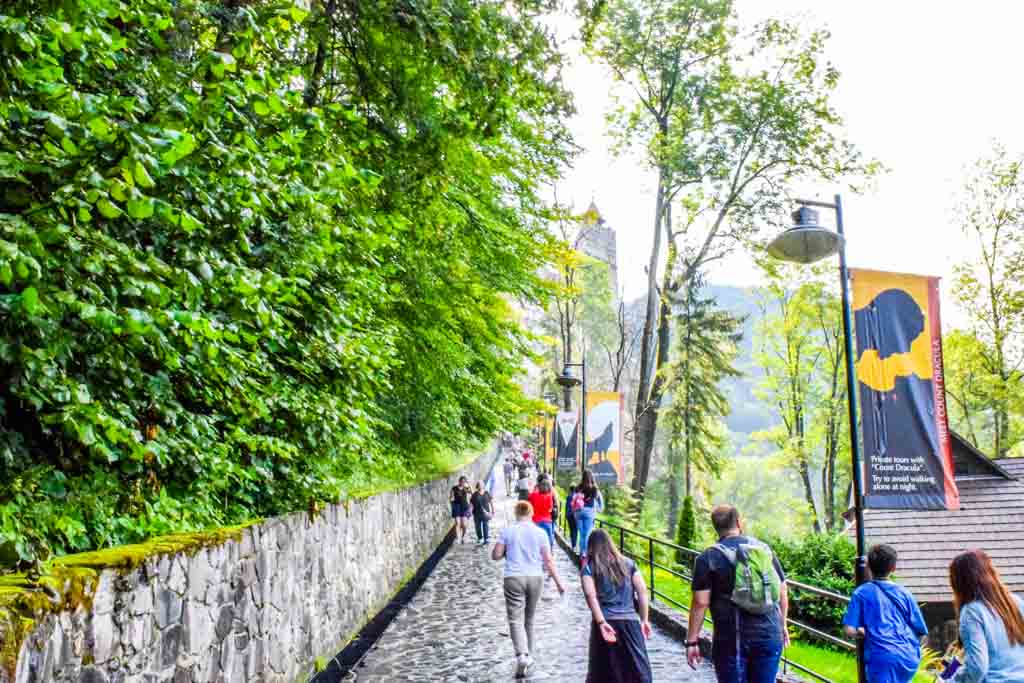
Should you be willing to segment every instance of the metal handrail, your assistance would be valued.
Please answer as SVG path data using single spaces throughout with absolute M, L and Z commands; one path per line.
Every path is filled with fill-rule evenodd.
M 690 607 L 657 590 L 655 584 L 655 568 L 659 569 L 683 580 L 692 582 L 692 576 L 656 562 L 654 550 L 655 544 L 673 550 L 682 552 L 693 557 L 700 556 L 700 552 L 609 521 L 598 518 L 594 522 L 601 527 L 608 527 L 618 531 L 618 544 L 620 552 L 634 560 L 649 565 L 649 589 L 652 598 L 657 597 L 689 614 Z M 827 633 L 791 618 L 787 618 L 787 624 L 807 633 L 816 638 L 848 650 L 856 650 L 856 644 Z M 832 591 L 789 579 L 785 583 L 797 591 L 804 592 L 829 600 L 845 604 L 849 602 L 849 597 Z M 625 547 L 625 539 L 627 535 L 640 538 L 647 541 L 646 556 L 632 552 Z M 831 680 L 808 668 L 783 657 L 782 663 L 825 683 L 833 683 Z M 563 514 L 562 525 L 568 527 L 568 521 Z M 710 619 L 705 614 L 704 621 L 710 624 Z

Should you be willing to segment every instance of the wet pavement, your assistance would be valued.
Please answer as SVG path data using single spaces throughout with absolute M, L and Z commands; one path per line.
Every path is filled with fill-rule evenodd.
M 478 683 L 514 680 L 514 655 L 508 629 L 502 587 L 502 564 L 489 559 L 493 541 L 512 518 L 512 500 L 504 496 L 500 472 L 496 489 L 496 514 L 491 523 L 492 544 L 478 547 L 471 527 L 463 545 L 456 541 L 414 597 L 396 617 L 379 640 L 345 680 L 357 683 L 382 683 L 396 681 L 462 681 Z M 569 591 L 561 600 L 552 581 L 547 582 L 535 622 L 536 653 L 528 681 L 582 682 L 586 679 L 590 618 L 580 586 L 578 571 L 565 553 L 556 546 L 555 553 L 559 573 Z M 686 663 L 683 644 L 656 630 L 647 644 L 655 681 L 684 681 L 696 683 L 714 683 L 714 675 L 707 665 L 694 672 Z

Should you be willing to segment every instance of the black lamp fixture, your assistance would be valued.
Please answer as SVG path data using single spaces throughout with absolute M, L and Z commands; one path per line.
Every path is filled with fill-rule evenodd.
M 812 263 L 837 253 L 843 245 L 844 239 L 841 235 L 819 224 L 819 212 L 808 206 L 802 206 L 793 212 L 794 225 L 776 237 L 768 246 L 768 253 L 777 259 L 805 264 Z
M 562 373 L 558 376 L 556 380 L 559 385 L 565 388 L 572 388 L 581 384 L 581 380 L 572 373 L 571 366 L 577 364 L 566 364 L 563 368 Z

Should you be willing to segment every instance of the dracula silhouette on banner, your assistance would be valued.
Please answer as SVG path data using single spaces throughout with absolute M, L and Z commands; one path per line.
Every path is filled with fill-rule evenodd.
M 851 270 L 857 350 L 856 373 L 859 387 L 864 454 L 865 506 L 871 508 L 904 509 L 959 509 L 959 495 L 954 476 L 944 390 L 938 278 L 863 270 Z
M 587 417 L 586 426 L 587 432 L 585 462 L 599 484 L 617 484 L 623 480 L 622 465 L 622 416 L 623 406 L 622 395 L 618 392 L 587 392 Z

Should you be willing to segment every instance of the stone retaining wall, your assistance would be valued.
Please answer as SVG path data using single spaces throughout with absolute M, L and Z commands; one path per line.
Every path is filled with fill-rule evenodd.
M 0 683 L 234 683 L 306 681 L 318 657 L 330 658 L 374 615 L 431 553 L 451 527 L 448 494 L 457 474 L 425 484 L 325 509 L 314 519 L 302 512 L 272 519 L 243 530 L 239 539 L 187 553 L 150 557 L 134 570 L 102 569 L 89 606 L 41 618 L 22 644 L 13 677 L 0 666 Z M 496 459 L 493 453 L 484 455 L 461 472 L 472 480 L 483 479 Z

